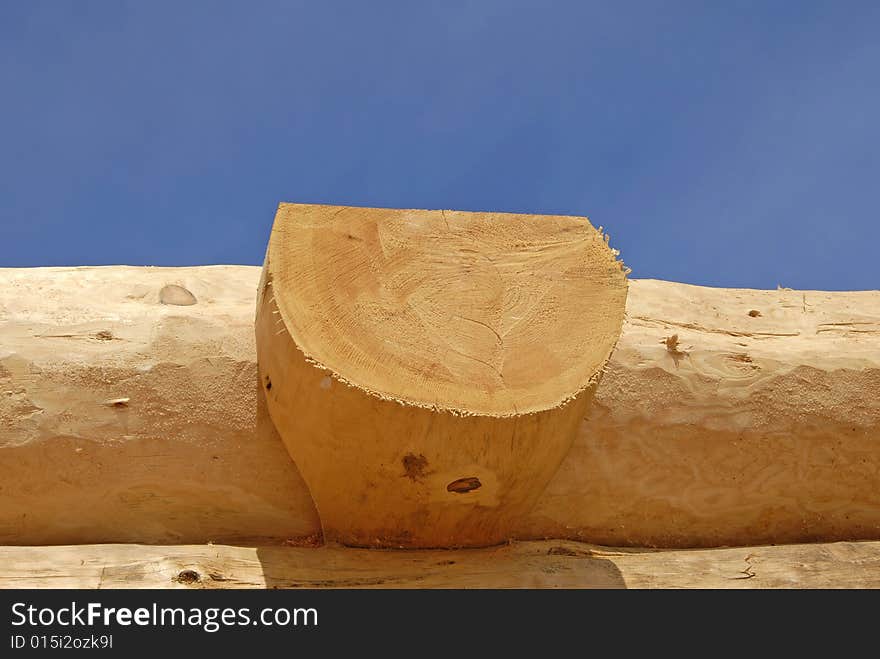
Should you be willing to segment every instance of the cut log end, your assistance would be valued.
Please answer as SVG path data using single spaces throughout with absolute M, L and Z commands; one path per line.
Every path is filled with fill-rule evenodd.
M 627 290 L 624 269 L 597 229 L 580 217 L 360 208 L 282 204 L 276 217 L 265 268 L 278 313 L 273 320 L 278 330 L 285 329 L 305 356 L 340 380 L 387 400 L 465 415 L 514 416 L 558 407 L 594 382 L 621 332 Z
M 364 546 L 443 547 L 490 545 L 508 540 L 518 519 L 529 511 L 567 453 L 622 327 L 627 289 L 622 263 L 586 218 L 461 212 L 373 209 L 284 204 L 279 209 L 269 244 L 258 305 L 256 332 L 260 376 L 272 420 L 310 487 L 327 539 Z

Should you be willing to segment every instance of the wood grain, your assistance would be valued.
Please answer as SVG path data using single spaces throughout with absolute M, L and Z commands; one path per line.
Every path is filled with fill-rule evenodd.
M 272 314 L 265 316 L 267 350 L 286 333 L 309 361 L 335 378 L 383 400 L 461 415 L 518 416 L 557 408 L 594 383 L 618 339 L 622 326 L 627 290 L 624 267 L 604 238 L 584 217 L 473 212 L 388 209 L 284 203 L 277 210 L 264 267 L 263 285 L 272 303 Z
M 696 547 L 868 539 L 880 537 L 880 293 L 718 289 L 649 280 L 630 280 L 626 322 L 619 342 L 572 447 L 533 510 L 521 519 L 515 534 L 521 538 L 563 537 L 610 545 Z M 262 407 L 253 334 L 254 309 L 260 267 L 217 266 L 192 268 L 44 268 L 0 270 L 0 542 L 5 544 L 277 542 L 321 531 L 311 497 Z M 187 307 L 160 303 L 160 290 L 171 283 L 188 289 L 198 302 Z
M 599 378 L 621 331 L 627 287 L 622 264 L 587 218 L 281 204 L 271 234 L 257 307 L 256 340 L 259 370 L 269 414 L 312 494 L 326 539 L 356 546 L 405 547 L 489 546 L 507 540 L 536 501 L 568 452 L 591 402 Z
M 537 542 L 517 542 L 497 548 L 457 550 L 371 550 L 330 546 L 316 549 L 285 547 L 104 545 L 41 547 L 0 547 L 0 588 L 75 588 L 88 589 L 145 588 L 233 589 L 238 588 L 704 588 L 721 589 L 790 588 L 880 588 L 880 543 L 868 542 L 752 547 L 703 550 L 653 550 L 615 549 L 567 541 Z

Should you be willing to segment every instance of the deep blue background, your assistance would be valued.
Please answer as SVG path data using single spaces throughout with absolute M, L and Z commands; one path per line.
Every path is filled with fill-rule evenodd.
M 445 2 L 162 2 L 10 1 L 0 3 L 0 265 L 261 263 L 276 204 L 283 201 L 402 207 L 580 214 L 605 227 L 635 276 L 727 286 L 851 289 L 880 288 L 880 126 L 880 2 L 785 1 Z

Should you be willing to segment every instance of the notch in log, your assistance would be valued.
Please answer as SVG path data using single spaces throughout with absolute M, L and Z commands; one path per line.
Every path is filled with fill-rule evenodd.
M 485 546 L 508 540 L 515 522 L 528 512 L 562 461 L 590 404 L 597 383 L 622 329 L 627 289 L 625 270 L 601 233 L 582 217 L 387 209 L 280 204 L 270 237 L 257 304 L 256 334 L 260 380 L 265 390 L 270 416 L 311 491 L 328 540 L 359 546 L 427 547 Z

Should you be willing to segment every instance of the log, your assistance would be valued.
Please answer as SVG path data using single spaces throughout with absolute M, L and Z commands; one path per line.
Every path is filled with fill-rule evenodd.
M 0 543 L 21 545 L 126 542 L 183 544 L 220 543 L 274 543 L 321 534 L 310 494 L 267 416 L 258 379 L 253 321 L 260 267 L 215 266 L 189 268 L 119 267 L 0 269 Z M 613 546 L 704 547 L 880 538 L 880 292 L 764 291 L 710 288 L 650 280 L 630 280 L 625 327 L 574 444 L 530 514 L 520 519 L 516 538 L 572 538 Z M 166 285 L 187 289 L 197 302 L 184 306 L 160 301 Z
M 253 334 L 253 316 L 259 269 L 250 267 L 223 266 L 188 269 L 113 267 L 2 270 L 0 282 L 0 543 L 41 544 L 96 542 L 259 542 L 313 535 L 321 530 L 310 495 L 267 415 L 257 380 Z M 197 304 L 178 305 L 169 295 L 174 286 L 192 293 Z
M 312 493 L 326 540 L 357 546 L 402 547 L 492 546 L 512 537 L 517 524 L 531 510 L 568 451 L 591 404 L 597 382 L 619 336 L 623 321 L 627 286 L 622 264 L 587 218 L 447 211 L 425 211 L 283 204 L 278 209 L 267 252 L 257 306 L 256 343 L 260 376 L 272 420 Z
M 378 551 L 330 546 L 314 548 L 223 546 L 84 545 L 48 547 L 0 547 L 0 588 L 69 588 L 90 589 L 139 588 L 218 589 L 285 588 L 407 589 L 416 588 L 633 588 L 767 589 L 772 588 L 880 588 L 880 542 L 865 542 L 687 550 L 643 550 L 601 547 L 569 541 L 518 542 L 490 549 Z

